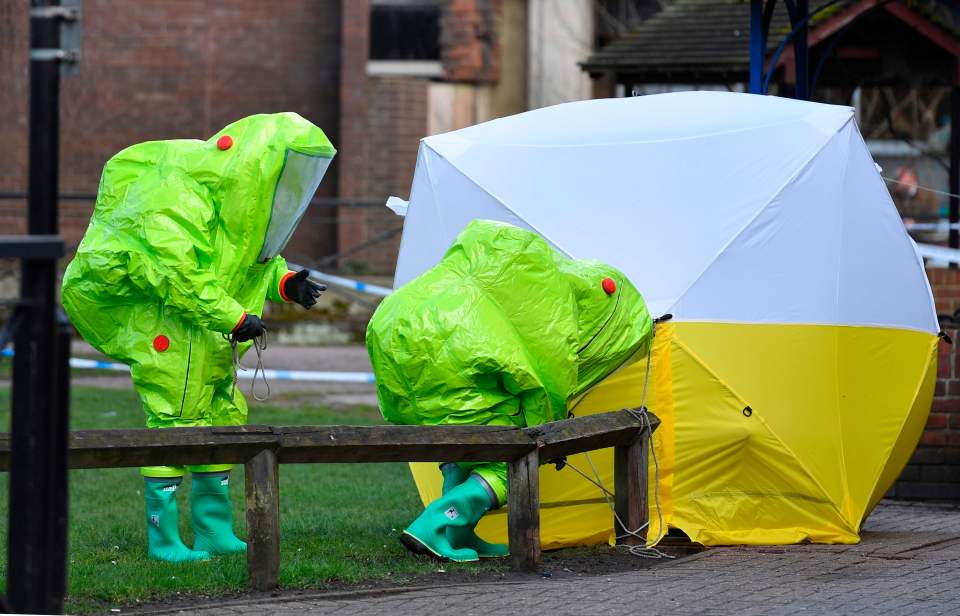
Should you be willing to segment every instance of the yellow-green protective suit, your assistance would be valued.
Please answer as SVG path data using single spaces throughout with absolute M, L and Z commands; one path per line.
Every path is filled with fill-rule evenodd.
M 279 256 L 313 196 L 335 151 L 322 130 L 293 112 L 248 117 L 231 124 L 206 141 L 192 140 L 152 141 L 131 146 L 107 161 L 101 179 L 95 209 L 85 235 L 63 278 L 63 305 L 79 333 L 98 350 L 130 366 L 133 382 L 143 404 L 148 427 L 235 425 L 246 423 L 247 405 L 238 389 L 233 395 L 232 351 L 227 337 L 247 313 L 261 315 L 266 298 L 282 302 L 281 283 L 288 273 L 285 260 Z M 158 469 L 150 476 L 172 476 L 183 471 Z M 239 345 L 243 353 L 251 344 Z
M 376 377 L 378 399 L 383 416 L 391 423 L 437 425 L 449 424 L 530 426 L 566 418 L 568 402 L 622 366 L 646 354 L 652 333 L 652 322 L 640 293 L 619 270 L 599 262 L 569 259 L 551 248 L 538 234 L 499 222 L 474 220 L 460 233 L 440 263 L 384 299 L 368 325 L 366 341 Z M 473 468 L 495 492 L 500 505 L 506 503 L 505 465 L 485 464 Z

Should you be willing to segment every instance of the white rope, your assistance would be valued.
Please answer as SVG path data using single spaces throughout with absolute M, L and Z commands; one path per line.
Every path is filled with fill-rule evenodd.
M 251 389 L 251 394 L 256 401 L 263 402 L 268 400 L 271 392 L 269 383 L 267 379 L 267 373 L 263 365 L 262 353 L 267 347 L 266 329 L 262 334 L 252 339 L 253 347 L 257 356 L 257 361 L 252 378 Z M 241 364 L 238 349 L 238 343 L 234 335 L 230 335 L 229 340 L 232 352 L 233 374 L 233 382 L 231 390 L 231 402 L 235 401 L 235 392 L 239 379 L 238 372 L 249 370 Z M 261 375 L 263 382 L 266 387 L 266 394 L 261 398 L 256 391 L 256 381 L 258 373 Z
M 253 347 L 257 356 L 257 363 L 255 367 L 251 385 L 251 394 L 256 401 L 261 402 L 267 401 L 270 396 L 270 386 L 266 376 L 263 364 L 262 352 L 267 349 L 267 333 L 265 328 L 261 335 L 253 339 Z M 262 398 L 256 394 L 257 373 L 261 375 L 263 383 L 266 387 L 266 393 Z
M 667 554 L 654 547 L 664 536 L 664 527 L 662 511 L 659 496 L 659 464 L 654 444 L 652 427 L 645 404 L 650 375 L 653 343 L 655 338 L 657 321 L 653 321 L 652 329 L 640 405 L 639 409 L 626 409 L 645 426 L 649 449 L 653 456 L 655 472 L 654 496 L 658 520 L 658 536 L 652 541 L 648 541 L 646 534 L 641 535 L 641 531 L 649 527 L 649 521 L 637 528 L 632 530 L 621 520 L 611 499 L 614 494 L 604 486 L 600 474 L 589 453 L 584 454 L 591 467 L 594 480 L 568 461 L 566 465 L 600 489 L 620 528 L 624 529 L 624 533 L 616 536 L 616 540 L 633 537 L 642 541 L 643 545 L 617 545 L 637 557 L 653 559 L 672 559 L 676 557 Z
M 885 180 L 894 183 L 917 188 L 917 189 L 922 190 L 943 196 L 960 198 L 960 194 L 956 194 L 927 187 L 916 184 L 912 182 L 907 182 L 886 176 L 880 175 Z
M 577 473 L 586 480 L 591 483 L 602 491 L 605 497 L 608 496 L 614 496 L 614 494 L 610 493 L 602 484 L 590 477 L 571 463 L 566 462 L 564 467 L 569 467 Z

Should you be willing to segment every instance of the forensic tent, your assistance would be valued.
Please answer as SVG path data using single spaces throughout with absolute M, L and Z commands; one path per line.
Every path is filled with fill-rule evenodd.
M 656 329 L 645 405 L 661 419 L 650 464 L 650 542 L 674 526 L 702 544 L 854 543 L 865 518 L 895 480 L 921 436 L 934 391 L 939 327 L 923 263 L 905 229 L 855 123 L 853 108 L 735 93 L 691 92 L 569 103 L 512 116 L 422 140 L 405 221 L 396 274 L 398 287 L 436 264 L 457 234 L 473 219 L 493 219 L 534 230 L 567 256 L 603 260 L 624 272 L 646 299 L 651 316 L 674 315 Z M 568 468 L 541 467 L 542 539 L 545 548 L 607 541 L 612 537 L 612 514 L 601 490 Z M 569 406 L 576 416 L 640 405 L 647 365 L 642 361 L 612 375 Z M 414 464 L 412 472 L 425 503 L 440 495 L 440 475 L 435 464 Z M 569 459 L 580 470 L 597 467 L 602 484 L 612 490 L 612 451 Z M 490 541 L 505 541 L 505 510 L 488 513 L 477 530 Z

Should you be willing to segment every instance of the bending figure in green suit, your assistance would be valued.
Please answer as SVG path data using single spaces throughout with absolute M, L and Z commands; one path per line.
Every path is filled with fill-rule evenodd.
M 207 140 L 152 141 L 131 146 L 110 159 L 104 167 L 93 217 L 75 256 L 65 272 L 62 291 L 63 305 L 80 334 L 99 351 L 129 365 L 150 428 L 238 425 L 246 423 L 248 406 L 235 386 L 232 340 L 242 355 L 265 330 L 260 318 L 265 301 L 294 301 L 309 309 L 324 288 L 307 280 L 307 272 L 291 273 L 279 252 L 285 247 L 311 200 L 336 150 L 321 129 L 293 112 L 242 118 Z M 228 485 L 229 464 L 192 466 L 191 520 L 196 542 L 190 550 L 179 536 L 176 492 L 186 470 L 182 467 L 164 466 L 143 467 L 149 557 L 172 562 L 208 559 L 210 555 L 244 551 L 247 545 L 233 534 Z
M 439 264 L 394 292 L 381 303 L 367 328 L 367 345 L 376 376 L 378 398 L 383 416 L 392 423 L 431 425 L 492 425 L 525 427 L 566 418 L 568 403 L 619 368 L 646 355 L 652 336 L 652 322 L 640 293 L 621 272 L 600 262 L 569 259 L 553 249 L 538 234 L 499 222 L 474 220 L 460 233 Z M 502 463 L 448 463 L 441 465 L 443 480 L 442 494 L 400 536 L 409 550 L 461 562 L 507 555 L 507 547 L 483 542 L 473 530 L 484 513 L 507 503 L 506 465 Z

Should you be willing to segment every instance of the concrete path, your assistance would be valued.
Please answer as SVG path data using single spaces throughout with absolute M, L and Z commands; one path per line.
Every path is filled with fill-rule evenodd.
M 696 614 L 776 615 L 797 614 L 960 614 L 960 507 L 907 504 L 884 501 L 865 526 L 862 543 L 854 546 L 801 545 L 797 546 L 716 548 L 645 570 L 570 579 L 537 579 L 529 581 L 446 586 L 361 593 L 345 593 L 231 602 L 188 610 L 165 610 L 159 613 L 201 614 L 207 616 L 262 614 L 298 614 L 405 615 L 454 614 L 458 616 L 501 614 L 545 615 Z

